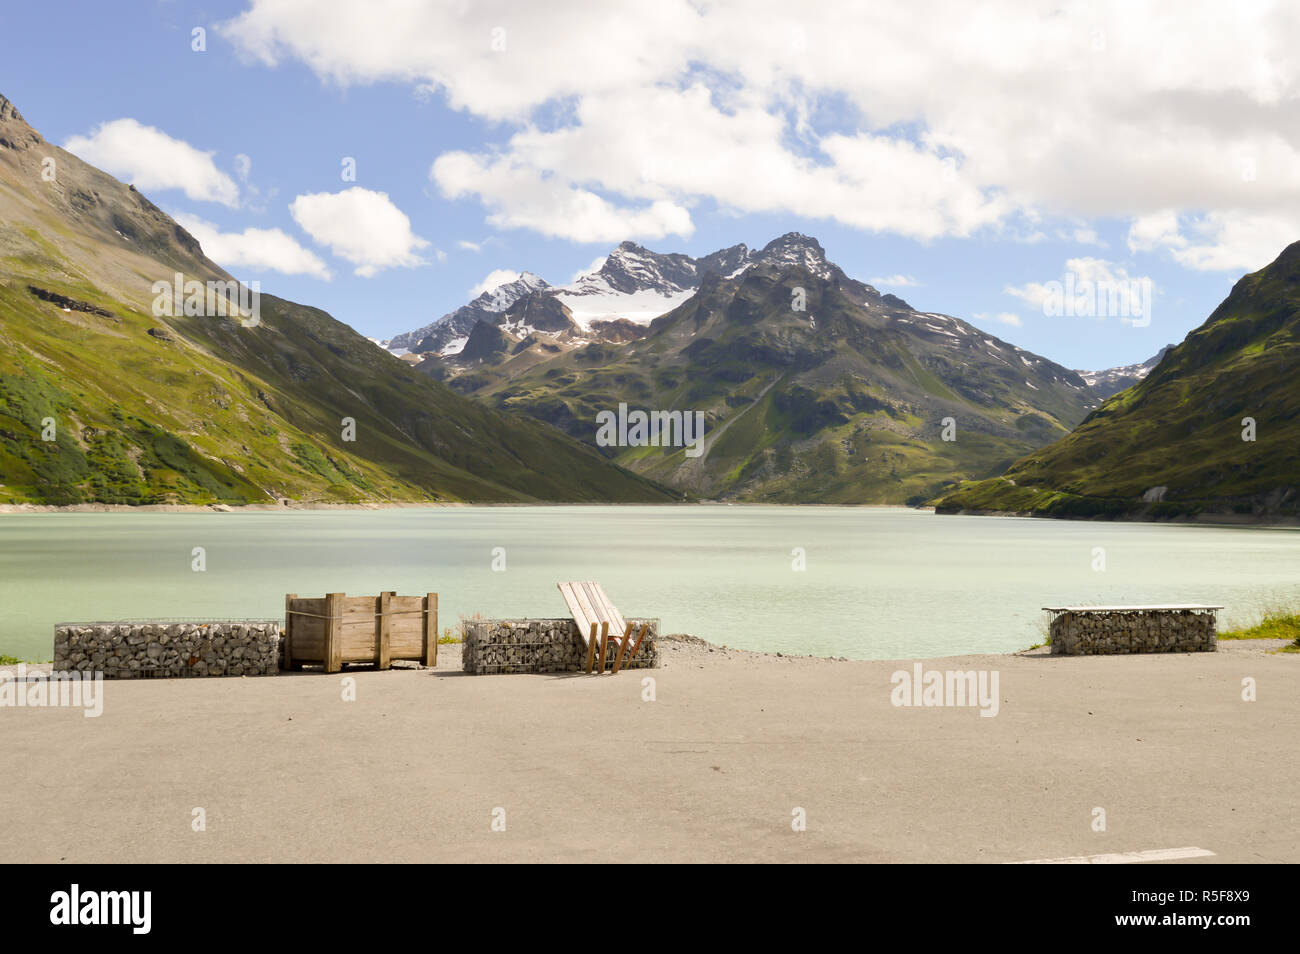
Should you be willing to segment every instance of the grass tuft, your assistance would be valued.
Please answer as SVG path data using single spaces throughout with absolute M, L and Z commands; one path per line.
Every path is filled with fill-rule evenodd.
M 1300 613 L 1288 612 L 1269 612 L 1256 624 L 1247 628 L 1219 633 L 1219 640 L 1264 639 L 1287 639 L 1300 642 Z

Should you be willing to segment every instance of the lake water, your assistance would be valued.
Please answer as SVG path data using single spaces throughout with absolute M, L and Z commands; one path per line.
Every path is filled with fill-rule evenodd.
M 598 579 L 625 616 L 660 616 L 665 632 L 689 632 L 716 643 L 751 649 L 878 659 L 1012 651 L 1043 641 L 1046 604 L 1186 602 L 1224 603 L 1220 623 L 1250 622 L 1264 608 L 1300 604 L 1300 536 L 1296 530 L 941 516 L 902 508 L 651 506 L 497 507 L 238 513 L 54 513 L 0 516 L 0 654 L 50 660 L 53 625 L 60 621 L 179 617 L 280 618 L 285 594 L 440 593 L 440 626 L 455 627 L 461 615 L 565 617 L 566 608 L 554 584 L 561 579 Z M 191 569 L 194 547 L 205 549 L 206 571 Z M 492 570 L 495 547 L 504 549 L 505 572 Z M 1105 570 L 1093 569 L 1097 547 L 1104 548 Z M 807 569 L 793 569 L 801 547 Z

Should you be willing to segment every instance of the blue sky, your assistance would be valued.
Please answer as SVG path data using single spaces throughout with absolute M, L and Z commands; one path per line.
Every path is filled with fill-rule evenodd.
M 381 338 L 425 324 L 462 303 L 492 271 L 525 269 L 562 284 L 626 237 L 656 250 L 703 254 L 741 241 L 757 247 L 787 230 L 815 235 L 844 270 L 924 309 L 952 314 L 1070 367 L 1090 369 L 1140 361 L 1201 323 L 1244 272 L 1263 266 L 1300 234 L 1291 110 L 1297 91 L 1292 14 L 1186 17 L 1186 35 L 1172 35 L 1156 9 L 1145 20 L 1123 4 L 1011 4 L 993 21 L 943 2 L 912 4 L 908 20 L 830 4 L 792 20 L 788 4 L 718 4 L 706 13 L 685 4 L 426 5 L 318 3 L 307 13 L 291 0 L 144 3 L 7 5 L 0 14 L 0 89 L 44 136 L 130 182 L 188 225 L 197 219 L 222 236 L 204 247 L 239 279 L 260 281 L 262 290 L 323 308 L 365 334 Z M 1062 317 L 1045 314 L 1042 287 L 1068 274 L 1149 279 L 1154 290 L 1149 325 L 1113 317 Z M 159 161 L 156 134 L 167 137 L 175 160 Z M 341 177 L 344 157 L 355 158 L 355 182 Z M 192 50 L 194 28 L 205 29 L 206 50 Z

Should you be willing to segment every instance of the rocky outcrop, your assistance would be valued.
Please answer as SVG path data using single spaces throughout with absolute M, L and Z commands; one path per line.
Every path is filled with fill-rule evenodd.
M 120 321 L 113 313 L 103 308 L 33 285 L 29 285 L 28 289 L 31 294 L 40 299 L 70 311 L 77 311 L 115 319 Z

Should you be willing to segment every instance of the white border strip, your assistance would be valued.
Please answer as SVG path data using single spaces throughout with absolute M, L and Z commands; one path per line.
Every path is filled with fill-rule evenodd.
M 1013 864 L 1125 864 L 1149 862 L 1161 862 L 1200 857 L 1215 857 L 1214 852 L 1196 847 L 1184 847 L 1183 848 L 1155 849 L 1142 851 L 1066 857 L 1018 862 L 1009 862 Z

